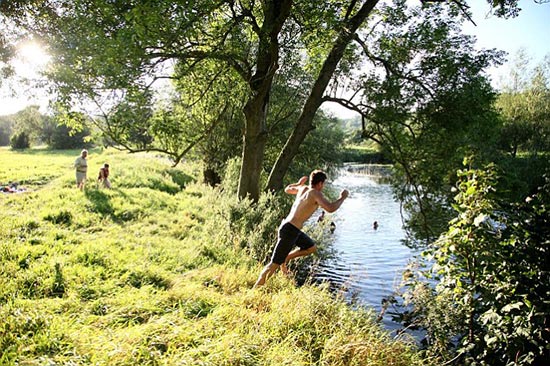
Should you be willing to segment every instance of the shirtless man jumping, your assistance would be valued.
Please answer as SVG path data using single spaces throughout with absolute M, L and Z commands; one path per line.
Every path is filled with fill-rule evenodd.
M 315 244 L 311 238 L 301 231 L 304 223 L 319 207 L 330 213 L 337 210 L 350 193 L 344 189 L 340 194 L 340 198 L 333 202 L 329 202 L 322 193 L 327 177 L 323 171 L 319 170 L 315 170 L 310 174 L 309 181 L 309 185 L 305 185 L 308 179 L 307 175 L 303 177 L 297 182 L 289 185 L 285 188 L 285 193 L 296 195 L 295 201 L 290 212 L 280 225 L 278 232 L 278 240 L 276 245 L 270 262 L 262 271 L 254 287 L 262 286 L 269 277 L 280 267 L 284 274 L 288 272 L 286 265 L 289 261 L 295 258 L 308 255 L 315 252 L 317 248 Z M 298 246 L 293 251 L 294 246 Z

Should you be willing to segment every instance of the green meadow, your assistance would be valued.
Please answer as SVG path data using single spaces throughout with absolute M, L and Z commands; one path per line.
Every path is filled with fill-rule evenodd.
M 263 197 L 255 206 L 246 200 L 239 202 L 229 187 L 209 188 L 198 181 L 200 167 L 189 163 L 174 169 L 166 159 L 148 154 L 131 155 L 113 150 L 90 150 L 88 184 L 83 192 L 75 188 L 72 164 L 80 151 L 52 151 L 36 149 L 20 152 L 2 148 L 0 152 L 0 183 L 18 182 L 28 190 L 22 193 L 0 195 L 0 365 L 382 365 L 428 365 L 410 339 L 394 339 L 375 321 L 376 315 L 367 309 L 354 308 L 322 286 L 306 285 L 299 287 L 290 279 L 278 274 L 262 289 L 252 289 L 265 257 L 274 243 L 276 226 L 289 203 L 285 197 Z M 94 181 L 103 162 L 110 162 L 113 190 L 98 189 Z

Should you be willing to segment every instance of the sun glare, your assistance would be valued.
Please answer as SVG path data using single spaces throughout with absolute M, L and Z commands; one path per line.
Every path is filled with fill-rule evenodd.
M 50 60 L 50 56 L 46 53 L 40 44 L 30 41 L 32 42 L 26 42 L 21 44 L 18 48 L 19 54 L 21 61 L 32 64 L 37 65 L 44 65 Z

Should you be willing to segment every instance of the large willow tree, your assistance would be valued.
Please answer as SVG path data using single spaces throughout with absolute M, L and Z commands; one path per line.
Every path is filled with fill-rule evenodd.
M 293 129 L 269 174 L 267 189 L 277 190 L 283 185 L 283 179 L 300 146 L 310 131 L 315 128 L 314 116 L 330 92 L 337 89 L 339 81 L 350 76 L 353 70 L 361 68 L 363 55 L 352 47 L 360 34 L 376 23 L 393 21 L 378 12 L 379 0 L 312 1 L 272 0 L 155 1 L 71 0 L 27 1 L 0 2 L 2 13 L 49 44 L 55 67 L 50 75 L 63 102 L 70 106 L 93 102 L 104 112 L 107 127 L 120 134 L 135 134 L 142 145 L 152 142 L 148 135 L 148 117 L 153 114 L 149 107 L 153 100 L 151 85 L 162 78 L 181 79 L 203 62 L 217 63 L 220 70 L 229 67 L 246 91 L 242 111 L 244 118 L 242 164 L 238 191 L 240 197 L 258 198 L 266 144 L 269 138 L 267 122 L 274 80 L 290 68 L 300 68 L 309 78 L 300 113 Z M 467 14 L 466 1 L 454 0 L 422 1 L 423 6 L 447 6 L 453 8 L 457 17 Z M 517 10 L 517 0 L 488 1 L 500 15 L 513 15 Z M 389 6 L 402 7 L 405 1 L 396 1 Z M 111 110 L 116 115 L 110 126 Z

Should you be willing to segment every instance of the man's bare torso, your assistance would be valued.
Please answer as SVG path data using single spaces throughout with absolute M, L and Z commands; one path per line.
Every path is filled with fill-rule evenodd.
M 291 210 L 285 220 L 287 222 L 289 222 L 301 230 L 306 220 L 310 218 L 312 214 L 316 211 L 319 206 L 317 200 L 317 196 L 321 193 L 308 186 L 304 186 L 300 188 L 292 207 Z

